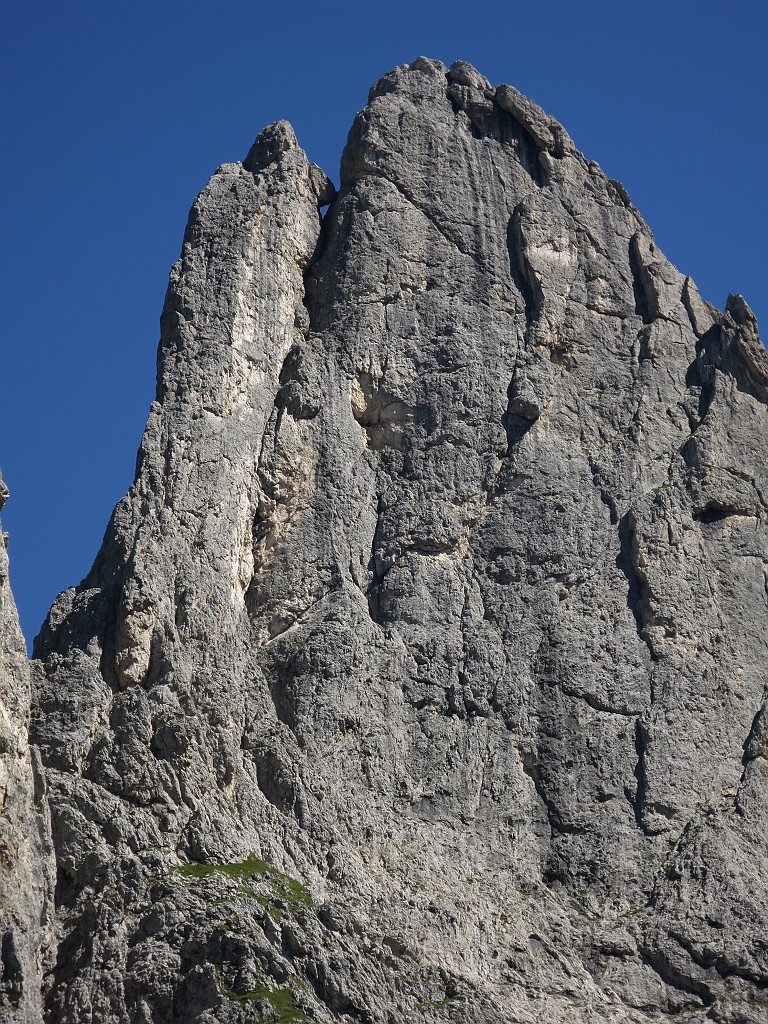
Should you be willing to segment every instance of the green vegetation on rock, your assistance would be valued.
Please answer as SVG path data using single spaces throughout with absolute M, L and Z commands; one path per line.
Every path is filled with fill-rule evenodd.
M 441 1010 L 446 1008 L 454 1001 L 454 997 L 450 996 L 446 996 L 439 1000 L 421 1002 L 416 1005 L 416 1009 L 421 1013 L 425 1013 L 429 1011 Z
M 237 895 L 255 899 L 279 919 L 281 912 L 276 904 L 280 903 L 292 913 L 302 908 L 311 908 L 313 904 L 309 891 L 302 883 L 254 855 L 250 855 L 245 861 L 225 864 L 210 864 L 198 862 L 189 862 L 170 869 L 172 873 L 180 875 L 186 879 L 198 879 L 218 875 L 223 875 L 239 882 Z M 268 897 L 257 892 L 251 885 L 245 883 L 261 880 L 269 886 L 272 896 Z
M 240 1005 L 244 1005 L 265 1000 L 276 1011 L 278 1024 L 302 1024 L 310 1019 L 297 1003 L 291 990 L 278 988 L 270 989 L 265 986 L 260 986 L 244 993 L 237 993 L 228 987 L 219 979 L 218 987 L 221 994 L 226 998 Z

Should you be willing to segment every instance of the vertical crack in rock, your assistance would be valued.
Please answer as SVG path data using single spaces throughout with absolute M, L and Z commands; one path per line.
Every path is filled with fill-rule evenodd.
M 627 581 L 627 606 L 631 611 L 636 625 L 638 637 L 647 645 L 652 660 L 657 660 L 657 655 L 649 642 L 646 630 L 647 623 L 645 609 L 648 599 L 643 590 L 643 583 L 638 573 L 637 554 L 635 548 L 634 528 L 631 511 L 622 517 L 618 524 L 620 548 L 616 563 Z
M 642 318 L 643 324 L 649 324 L 654 319 L 650 286 L 647 269 L 643 266 L 640 243 L 640 233 L 634 233 L 630 241 L 629 256 L 635 302 L 635 313 Z
M 519 238 L 520 205 L 518 204 L 509 222 L 507 232 L 507 246 L 509 255 L 510 273 L 514 283 L 524 300 L 526 327 L 530 330 L 538 314 L 538 305 L 533 287 L 528 281 L 521 258 L 521 248 Z

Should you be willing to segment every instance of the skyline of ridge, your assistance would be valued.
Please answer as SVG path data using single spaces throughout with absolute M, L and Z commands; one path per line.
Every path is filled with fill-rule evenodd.
M 355 111 L 363 107 L 370 83 L 382 72 L 425 51 L 444 60 L 467 59 L 494 82 L 509 81 L 563 123 L 578 148 L 624 185 L 670 261 L 695 280 L 705 298 L 723 309 L 729 291 L 742 293 L 762 323 L 765 313 L 763 237 L 766 225 L 766 199 L 759 189 L 734 187 L 733 182 L 756 180 L 749 168 L 763 166 L 764 134 L 754 130 L 766 71 L 757 61 L 767 16 L 753 4 L 734 4 L 725 33 L 718 12 L 697 7 L 697 21 L 652 2 L 642 23 L 590 3 L 574 11 L 505 13 L 499 4 L 480 5 L 473 24 L 450 25 L 451 4 L 436 21 L 429 5 L 397 24 L 407 7 L 395 4 L 392 19 L 357 19 L 342 41 L 331 37 L 334 18 L 345 6 L 332 4 L 326 20 L 311 11 L 296 26 L 290 51 L 273 44 L 287 25 L 280 15 L 240 11 L 234 19 L 227 8 L 212 22 L 205 4 L 170 4 L 160 12 L 141 2 L 129 13 L 73 6 L 66 17 L 53 6 L 45 19 L 19 8 L 9 14 L 4 75 L 14 106 L 6 115 L 10 148 L 23 162 L 24 174 L 5 166 L 8 243 L 3 256 L 8 306 L 0 466 L 12 494 L 2 519 L 10 535 L 11 578 L 28 644 L 58 591 L 78 584 L 90 567 L 112 508 L 131 483 L 136 452 L 154 391 L 153 372 L 159 314 L 169 268 L 178 255 L 186 210 L 217 164 L 243 158 L 259 129 L 282 116 L 292 122 L 302 148 L 337 182 L 341 147 Z M 43 137 L 57 161 L 34 159 Z M 494 34 L 479 24 L 490 11 L 498 20 Z M 525 41 L 547 41 L 548 59 Z M 702 55 L 717 52 L 718 61 L 703 63 Z

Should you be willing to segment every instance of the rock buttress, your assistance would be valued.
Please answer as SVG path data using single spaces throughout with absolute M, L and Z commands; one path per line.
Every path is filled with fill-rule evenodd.
M 42 1020 L 41 989 L 48 956 L 53 942 L 53 890 L 55 875 L 42 767 L 37 752 L 29 743 L 30 697 L 30 671 L 8 575 L 7 537 L 0 526 L 0 1021 L 22 1021 L 34 1024 Z M 0 474 L 0 510 L 10 495 Z

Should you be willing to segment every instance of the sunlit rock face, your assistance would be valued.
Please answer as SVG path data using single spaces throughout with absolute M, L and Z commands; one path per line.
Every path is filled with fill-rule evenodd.
M 132 488 L 116 509 L 90 576 L 57 600 L 35 646 L 33 738 L 42 758 L 57 866 L 56 954 L 42 985 L 49 1023 L 284 1022 L 652 1022 L 667 1017 L 749 1024 L 768 1020 L 768 714 L 765 710 L 768 621 L 768 358 L 745 300 L 734 296 L 720 313 L 664 257 L 624 189 L 578 152 L 562 127 L 509 85 L 494 89 L 472 66 L 420 59 L 381 78 L 349 132 L 338 192 L 304 154 L 285 121 L 265 128 L 243 163 L 222 166 L 195 203 L 163 311 L 157 386 Z

